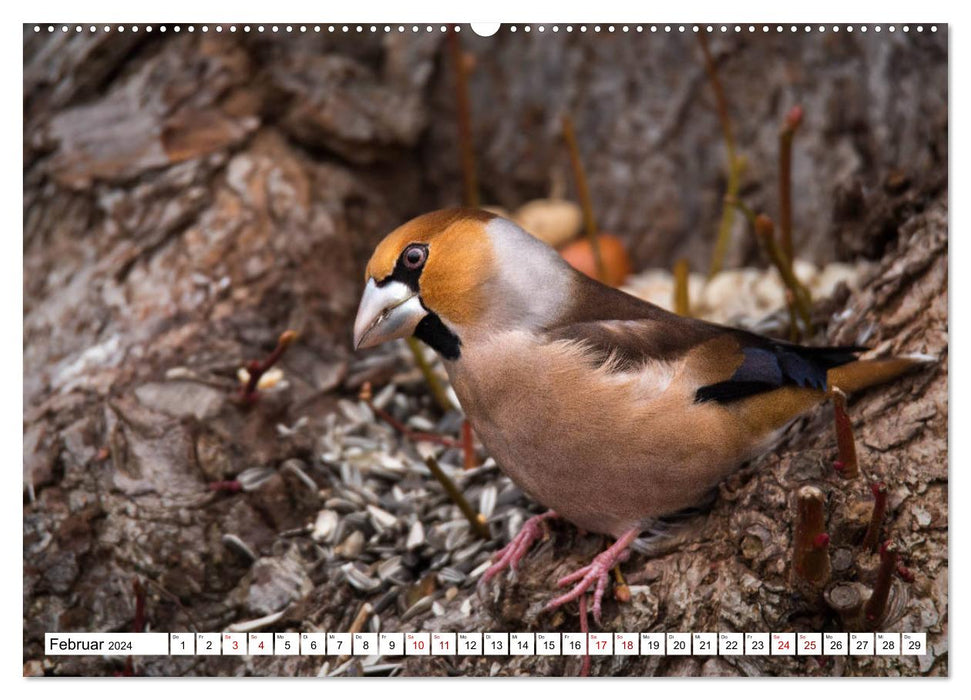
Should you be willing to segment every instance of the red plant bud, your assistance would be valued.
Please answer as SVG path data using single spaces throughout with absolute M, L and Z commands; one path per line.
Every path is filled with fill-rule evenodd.
M 785 117 L 785 128 L 791 130 L 795 130 L 802 122 L 804 115 L 804 111 L 800 105 L 793 106 Z

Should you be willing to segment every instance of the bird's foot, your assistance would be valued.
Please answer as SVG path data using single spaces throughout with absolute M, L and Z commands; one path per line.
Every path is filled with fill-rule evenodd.
M 550 601 L 544 608 L 549 611 L 582 597 L 590 588 L 594 586 L 593 617 L 597 623 L 601 624 L 601 604 L 610 576 L 611 569 L 629 557 L 629 547 L 641 530 L 637 528 L 626 532 L 611 546 L 600 554 L 589 564 L 560 579 L 556 584 L 560 587 L 576 584 L 569 592 Z
M 498 574 L 508 568 L 515 570 L 519 562 L 525 555 L 531 546 L 542 533 L 542 523 L 546 520 L 557 517 L 556 511 L 550 510 L 542 514 L 534 516 L 528 519 L 513 539 L 493 557 L 494 562 L 485 572 L 482 577 L 482 583 L 485 584 Z

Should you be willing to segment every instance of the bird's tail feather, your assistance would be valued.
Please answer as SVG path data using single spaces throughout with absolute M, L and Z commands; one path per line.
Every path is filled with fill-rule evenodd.
M 875 360 L 860 360 L 829 369 L 827 379 L 830 387 L 835 387 L 846 393 L 858 391 L 872 386 L 890 381 L 916 368 L 929 365 L 937 362 L 937 358 L 929 355 L 919 354 L 910 354 L 894 358 Z

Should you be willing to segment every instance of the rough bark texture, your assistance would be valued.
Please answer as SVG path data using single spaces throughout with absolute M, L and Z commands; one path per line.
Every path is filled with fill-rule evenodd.
M 296 459 L 323 489 L 317 441 L 340 396 L 352 395 L 366 378 L 380 385 L 394 369 L 354 365 L 348 336 L 365 260 L 381 235 L 411 215 L 456 202 L 460 192 L 452 77 L 439 33 L 368 35 L 36 33 L 24 30 L 24 673 L 110 674 L 123 666 L 99 657 L 42 657 L 44 631 L 131 631 L 137 577 L 147 582 L 147 622 L 157 631 L 211 630 L 286 608 L 274 630 L 347 630 L 366 596 L 314 567 L 307 537 L 291 533 L 314 520 L 322 498 L 281 465 Z M 712 41 L 747 166 L 742 194 L 753 207 L 774 213 L 778 125 L 797 102 L 808 115 L 796 138 L 794 173 L 796 249 L 817 261 L 866 257 L 881 263 L 862 294 L 818 303 L 822 342 L 866 343 L 891 353 L 920 351 L 940 358 L 936 365 L 850 402 L 863 472 L 890 487 L 884 535 L 899 543 L 912 583 L 896 577 L 885 630 L 928 631 L 929 656 L 828 658 L 740 657 L 594 658 L 593 674 L 744 675 L 941 675 L 947 673 L 947 32 L 727 35 Z M 599 221 L 628 242 L 639 268 L 687 255 L 700 270 L 711 250 L 724 185 L 722 140 L 694 36 L 623 33 L 503 32 L 489 40 L 461 34 L 473 58 L 471 110 L 484 200 L 511 207 L 563 186 L 569 177 L 558 133 L 561 113 L 569 109 L 577 125 Z M 604 629 L 632 631 L 798 631 L 838 629 L 838 618 L 820 596 L 789 580 L 795 491 L 807 483 L 826 492 L 831 548 L 844 551 L 833 580 L 874 584 L 876 556 L 859 551 L 873 497 L 864 480 L 843 483 L 831 468 L 835 447 L 830 407 L 795 423 L 773 453 L 750 464 L 724 484 L 709 514 L 693 518 L 650 557 L 637 554 L 623 566 L 635 591 L 629 604 L 606 603 Z M 537 613 L 557 576 L 587 562 L 601 542 L 558 524 L 512 582 L 479 597 L 471 584 L 443 603 L 444 614 L 382 615 L 385 630 L 578 630 L 575 608 L 552 616 Z M 137 659 L 135 672 L 147 674 L 317 674 L 320 658 L 194 658 Z M 575 657 L 407 659 L 401 672 L 410 674 L 572 674 L 579 668 Z M 233 401 L 237 367 L 268 352 L 286 327 L 301 333 L 282 363 L 289 383 L 246 410 Z M 276 470 L 258 489 L 230 495 L 207 488 L 255 466 Z M 756 252 L 739 217 L 731 261 L 750 261 Z M 233 533 L 257 556 L 255 563 L 222 541 Z M 471 598 L 471 616 L 457 612 Z

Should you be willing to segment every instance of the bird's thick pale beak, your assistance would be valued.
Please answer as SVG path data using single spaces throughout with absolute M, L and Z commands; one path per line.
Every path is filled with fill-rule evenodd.
M 368 281 L 360 303 L 354 326 L 354 349 L 369 348 L 394 339 L 410 336 L 427 312 L 422 305 L 417 293 L 401 282 L 391 281 L 379 287 L 371 277 Z

